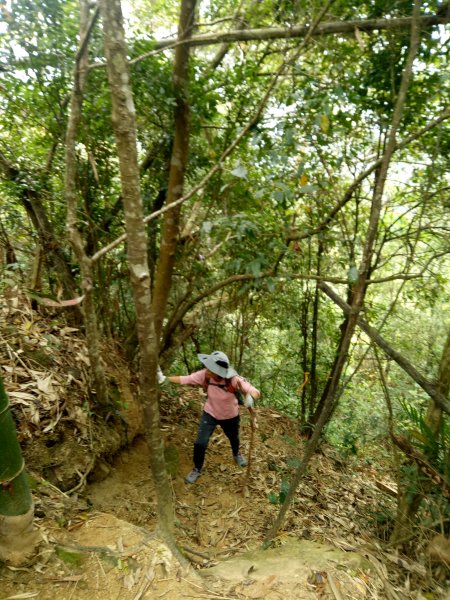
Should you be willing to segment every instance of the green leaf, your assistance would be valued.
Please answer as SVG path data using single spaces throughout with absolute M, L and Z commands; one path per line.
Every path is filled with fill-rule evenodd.
M 208 234 L 212 231 L 213 225 L 214 224 L 210 221 L 204 221 L 202 225 L 202 231 L 207 234 Z
M 285 196 L 284 192 L 278 190 L 273 193 L 273 197 L 275 201 L 279 204 L 283 205 L 285 200 Z
M 275 505 L 279 503 L 279 496 L 272 491 L 268 494 L 268 499 L 270 503 L 275 504 Z
M 301 187 L 299 191 L 302 193 L 312 193 L 316 191 L 317 191 L 318 187 L 315 185 L 309 184 L 311 185 L 306 185 Z
M 251 261 L 248 265 L 248 268 L 253 275 L 255 277 L 259 277 L 261 274 L 261 264 L 259 260 L 253 260 L 255 261 Z
M 60 546 L 55 546 L 55 553 L 61 560 L 67 564 L 72 565 L 78 566 L 82 564 L 85 558 L 83 554 L 75 550 L 71 549 L 64 548 Z
M 247 179 L 247 170 L 244 166 L 239 163 L 238 163 L 235 168 L 230 173 L 236 177 L 243 179 Z
M 347 278 L 349 284 L 352 285 L 356 283 L 358 279 L 359 275 L 359 271 L 355 265 L 351 265 L 348 271 Z
M 320 127 L 323 132 L 323 133 L 327 133 L 329 131 L 330 125 L 330 121 L 328 116 L 324 114 L 322 114 L 320 118 Z

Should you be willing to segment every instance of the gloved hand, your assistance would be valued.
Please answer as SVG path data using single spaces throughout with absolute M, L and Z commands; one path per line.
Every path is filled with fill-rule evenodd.
M 160 385 L 164 383 L 166 381 L 166 377 L 162 372 L 161 368 L 158 365 L 157 370 L 157 380 Z
M 247 393 L 244 398 L 243 403 L 246 408 L 253 408 L 254 406 L 254 400 L 252 396 L 248 393 Z

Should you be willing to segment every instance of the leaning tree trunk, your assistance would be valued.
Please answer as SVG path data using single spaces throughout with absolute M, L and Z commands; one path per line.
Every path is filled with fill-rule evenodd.
M 9 407 L 9 401 L 4 389 L 2 380 L 0 377 L 0 561 L 7 561 L 14 565 L 22 563 L 34 550 L 39 540 L 39 533 L 33 530 L 34 508 L 20 447 L 17 439 L 15 425 Z
M 411 80 L 413 63 L 418 49 L 420 38 L 418 19 L 420 12 L 420 0 L 414 0 L 414 17 L 411 30 L 411 42 L 392 118 L 388 139 L 374 187 L 371 205 L 367 235 L 359 271 L 359 276 L 353 291 L 351 310 L 345 322 L 340 342 L 339 354 L 336 358 L 323 407 L 311 437 L 306 446 L 303 458 L 294 476 L 284 502 L 277 517 L 266 535 L 265 543 L 269 542 L 276 534 L 284 520 L 287 511 L 295 495 L 298 486 L 305 472 L 310 459 L 319 445 L 321 433 L 328 421 L 335 407 L 335 398 L 338 392 L 341 375 L 346 362 L 351 341 L 364 300 L 368 276 L 370 269 L 379 222 L 385 184 L 391 159 L 396 147 L 396 136 L 402 114 L 408 88 Z
M 157 498 L 158 524 L 162 534 L 172 547 L 175 547 L 173 535 L 174 511 L 172 494 L 165 466 L 163 441 L 160 431 L 160 416 L 158 404 L 157 383 L 156 375 L 158 356 L 158 344 L 155 332 L 151 300 L 150 281 L 147 252 L 148 244 L 140 187 L 136 137 L 135 110 L 128 70 L 127 55 L 120 0 L 101 0 L 100 9 L 103 21 L 104 44 L 112 101 L 112 118 L 118 153 L 127 238 L 127 250 L 133 296 L 135 308 L 140 355 L 140 399 L 144 413 L 144 423 L 150 451 L 150 462 Z

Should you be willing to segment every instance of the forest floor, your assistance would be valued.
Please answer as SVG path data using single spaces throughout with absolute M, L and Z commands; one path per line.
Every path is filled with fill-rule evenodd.
M 90 484 L 69 496 L 52 485 L 39 484 L 35 491 L 37 523 L 43 538 L 40 553 L 28 565 L 18 568 L 4 566 L 1 570 L 0 600 L 29 598 L 66 600 L 216 598 L 323 599 L 404 598 L 446 598 L 444 590 L 431 580 L 422 560 L 410 560 L 386 549 L 382 541 L 387 514 L 394 514 L 395 498 L 385 490 L 395 493 L 395 484 L 381 471 L 370 465 L 358 466 L 357 461 L 345 462 L 327 446 L 314 458 L 281 531 L 268 550 L 260 550 L 265 534 L 278 512 L 280 491 L 297 466 L 303 444 L 294 421 L 267 408 L 259 409 L 251 473 L 246 486 L 246 471 L 232 463 L 228 442 L 219 429 L 211 440 L 203 475 L 194 485 L 185 484 L 184 477 L 191 468 L 192 445 L 201 408 L 201 393 L 192 389 L 178 388 L 179 394 L 171 399 L 162 423 L 176 507 L 176 539 L 193 566 L 187 570 L 182 568 L 165 545 L 155 535 L 155 496 L 149 469 L 148 449 L 144 437 L 138 436 L 132 445 L 117 455 L 105 471 L 105 479 Z M 242 412 L 242 451 L 248 450 L 250 433 L 249 417 Z
M 203 474 L 193 486 L 183 480 L 191 468 L 192 450 L 202 406 L 202 391 L 177 385 L 163 391 L 161 407 L 167 467 L 171 478 L 175 504 L 176 540 L 191 565 L 184 568 L 155 533 L 156 502 L 133 378 L 114 347 L 105 352 L 109 381 L 121 404 L 121 411 L 128 423 L 129 446 L 121 423 L 90 418 L 86 409 L 89 404 L 89 367 L 84 343 L 75 329 L 35 315 L 24 301 L 13 295 L 0 309 L 2 370 L 33 489 L 36 525 L 43 541 L 25 566 L 0 565 L 0 600 L 35 598 L 39 600 L 133 600 L 194 598 L 223 599 L 349 599 L 434 600 L 448 598 L 449 569 L 429 563 L 426 536 L 418 536 L 415 551 L 406 558 L 387 545 L 396 505 L 396 487 L 380 448 L 374 457 L 342 456 L 325 443 L 312 460 L 281 530 L 268 549 L 260 549 L 267 532 L 276 517 L 288 483 L 300 461 L 304 444 L 295 421 L 269 408 L 258 408 L 250 477 L 232 461 L 228 442 L 219 429 L 211 439 Z M 248 454 L 251 428 L 248 414 L 243 408 L 241 426 L 242 452 Z

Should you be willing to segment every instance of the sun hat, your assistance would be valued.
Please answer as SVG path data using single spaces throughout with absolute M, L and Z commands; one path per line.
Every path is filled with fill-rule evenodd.
M 226 354 L 222 352 L 218 351 L 213 351 L 210 355 L 206 354 L 198 354 L 198 358 L 207 369 L 213 373 L 225 379 L 231 378 L 237 375 L 237 373 L 229 364 L 229 360 Z

